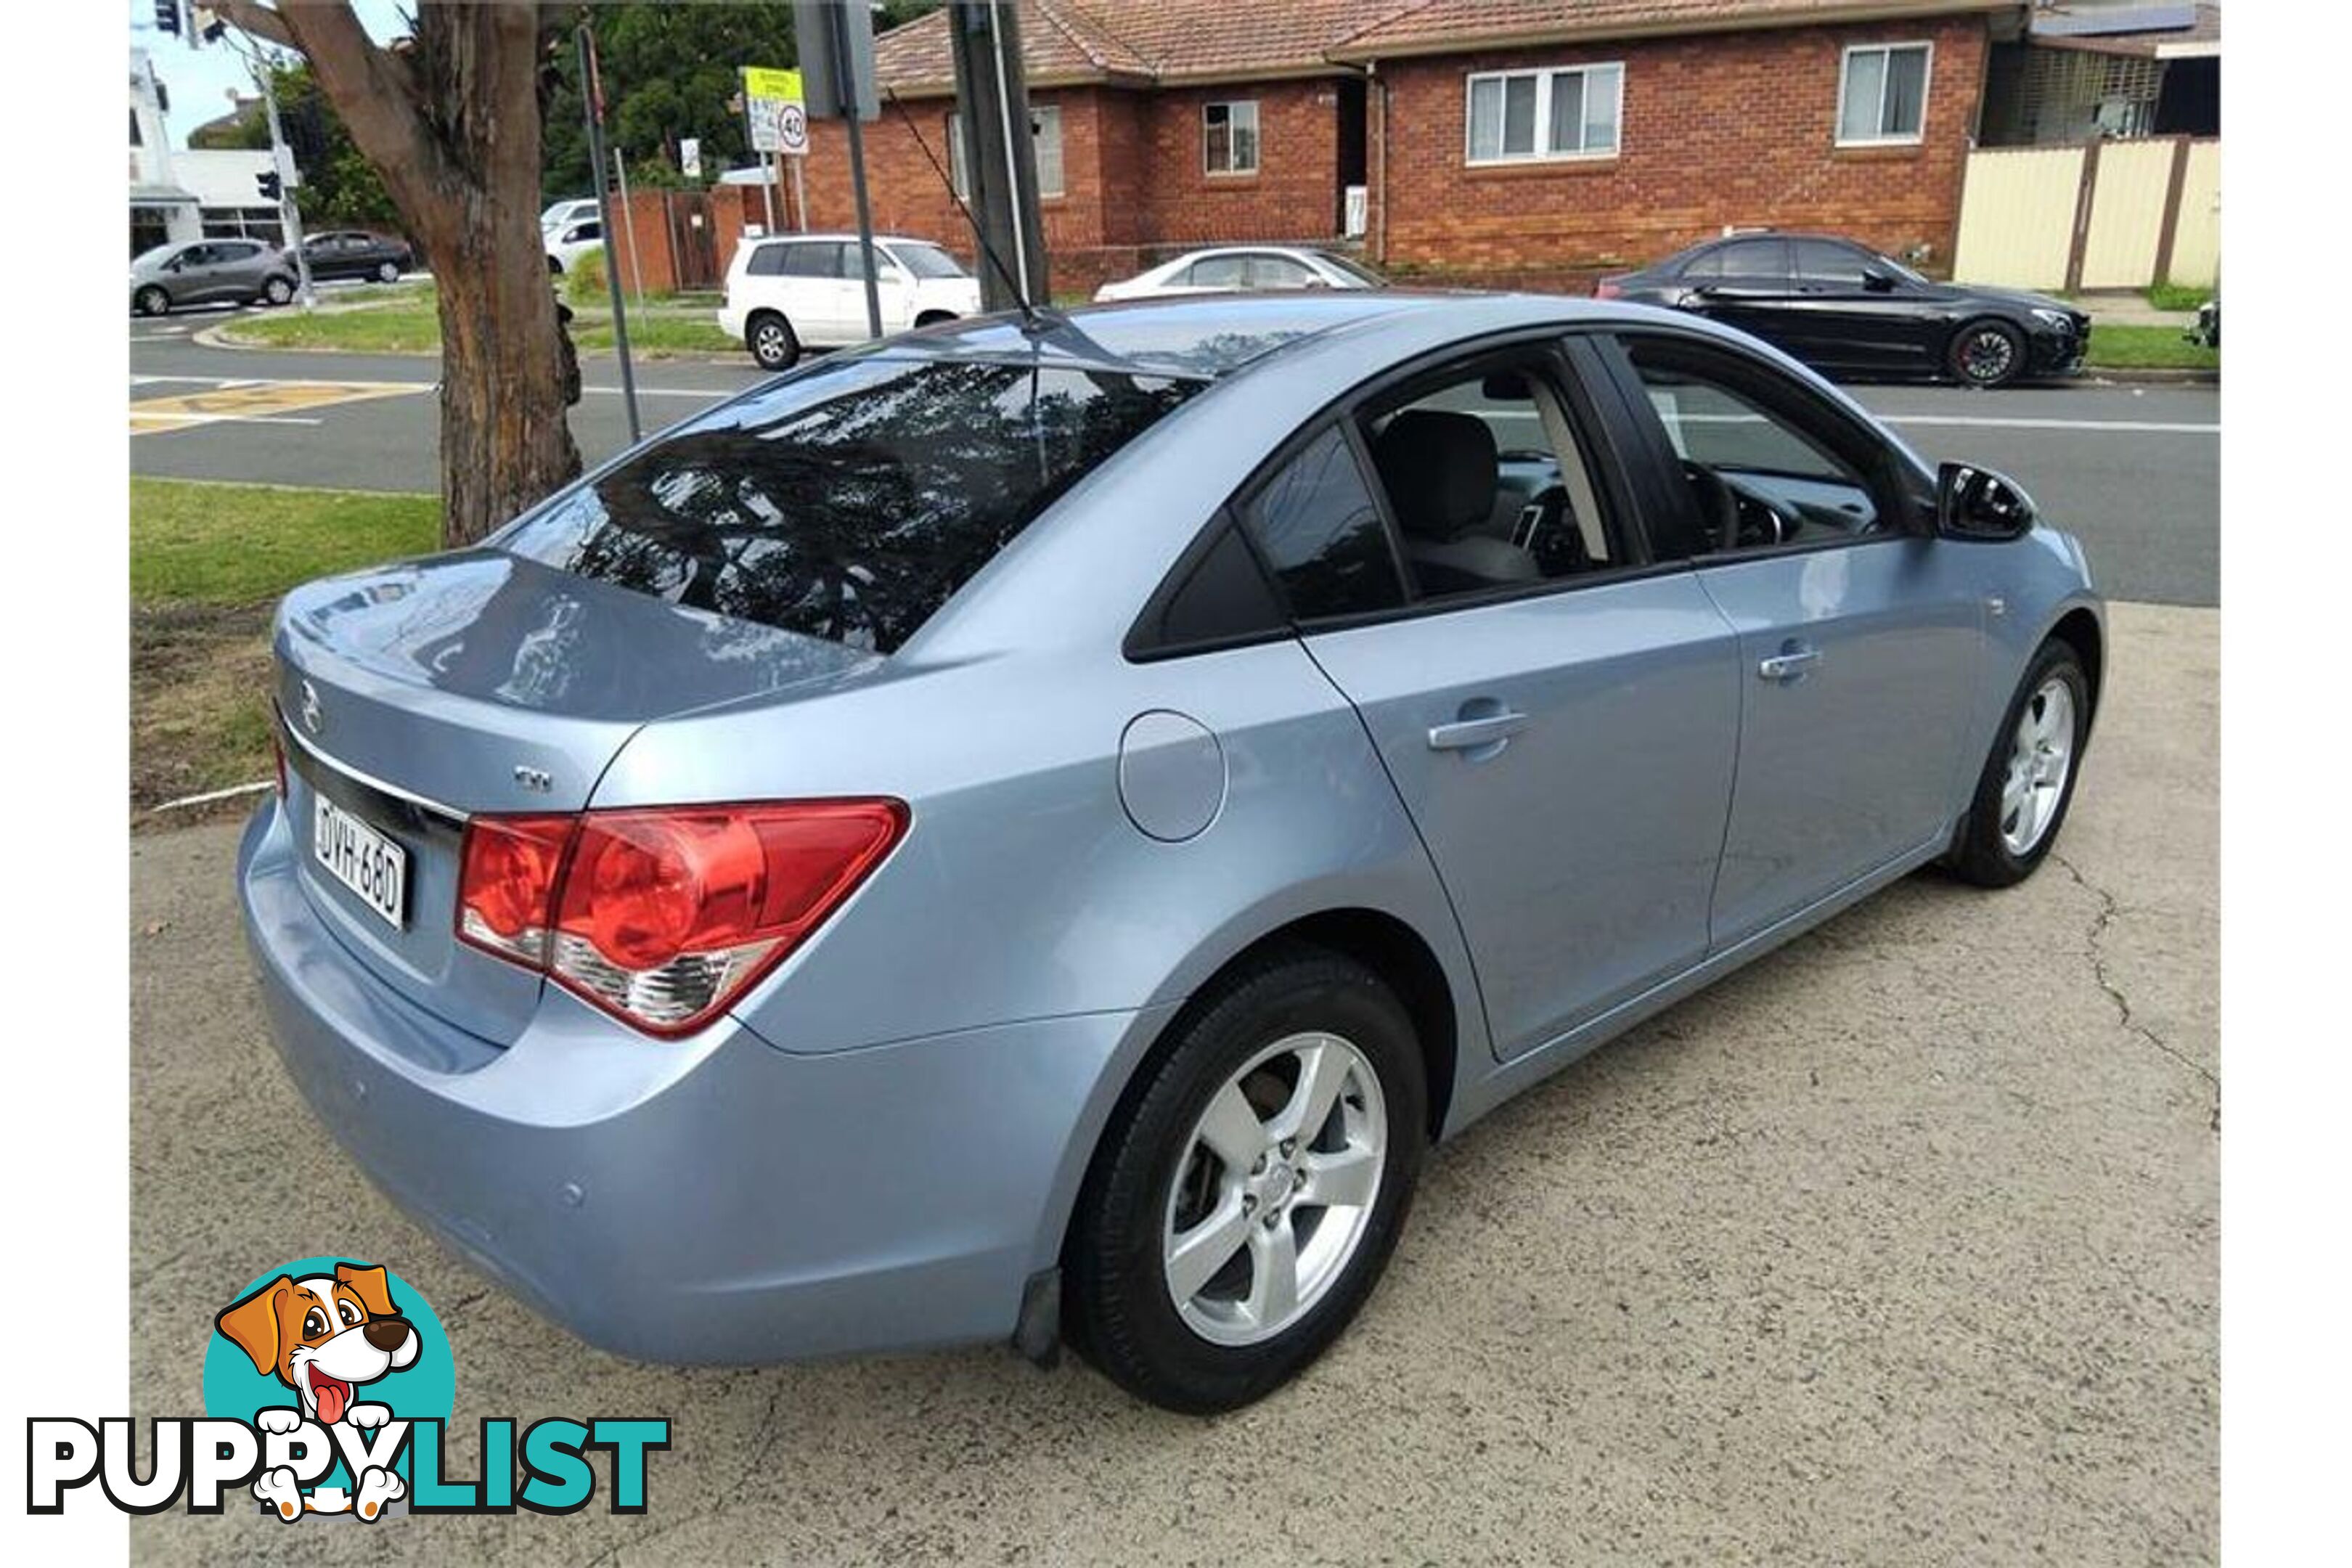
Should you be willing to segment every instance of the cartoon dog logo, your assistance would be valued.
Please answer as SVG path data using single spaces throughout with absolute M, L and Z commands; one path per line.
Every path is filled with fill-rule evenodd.
M 357 1389 L 414 1363 L 421 1348 L 420 1337 L 392 1300 L 384 1268 L 338 1262 L 332 1272 L 295 1279 L 281 1275 L 218 1313 L 217 1331 L 247 1354 L 258 1373 L 278 1378 L 299 1396 L 296 1406 L 259 1410 L 254 1424 L 268 1433 L 293 1433 L 306 1418 L 330 1427 L 340 1421 L 363 1432 L 383 1426 L 394 1414 L 384 1404 L 355 1401 Z M 289 1521 L 300 1513 L 356 1511 L 369 1521 L 405 1492 L 405 1482 L 392 1469 L 371 1466 L 358 1479 L 355 1500 L 333 1488 L 303 1494 L 290 1468 L 282 1466 L 264 1473 L 252 1486 L 253 1496 Z

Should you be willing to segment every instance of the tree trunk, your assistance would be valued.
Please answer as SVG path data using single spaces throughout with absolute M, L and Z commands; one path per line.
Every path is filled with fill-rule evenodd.
M 436 279 L 442 339 L 441 444 L 445 547 L 474 542 L 580 472 L 579 453 L 567 426 L 564 374 L 555 301 L 537 221 L 542 138 L 539 84 L 543 27 L 567 10 L 519 0 L 480 5 L 426 0 L 417 5 L 414 38 L 396 51 L 374 46 L 346 4 L 286 3 L 271 8 L 249 0 L 220 0 L 224 16 L 243 30 L 299 48 L 362 153 L 374 168 Z
M 428 252 L 436 281 L 444 368 L 440 395 L 444 545 L 451 548 L 477 541 L 580 473 L 582 461 L 568 426 L 554 299 L 533 216 L 525 246 L 488 244 L 471 235 Z

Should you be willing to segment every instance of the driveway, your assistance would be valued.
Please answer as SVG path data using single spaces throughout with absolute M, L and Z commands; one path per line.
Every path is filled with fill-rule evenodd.
M 1086 1562 L 2122 1563 L 2209 1563 L 2217 1554 L 2218 616 L 2201 609 L 2117 607 L 2109 692 L 2059 856 L 2025 887 L 1995 896 L 1916 877 L 1599 1052 L 1499 1112 L 1434 1158 L 1391 1273 L 1349 1335 L 1298 1384 L 1255 1408 L 1207 1422 L 1143 1408 L 1079 1365 L 1044 1374 L 999 1348 L 782 1368 L 673 1370 L 616 1361 L 550 1329 L 398 1216 L 320 1133 L 278 1069 L 234 930 L 228 826 L 141 837 L 132 843 L 132 1409 L 146 1415 L 195 1411 L 212 1316 L 252 1274 L 286 1258 L 331 1252 L 390 1264 L 440 1312 L 457 1358 L 454 1474 L 476 1475 L 475 1416 L 616 1414 L 673 1416 L 675 1449 L 652 1457 L 647 1514 L 389 1519 L 379 1524 L 170 1514 L 131 1522 L 139 1561 Z

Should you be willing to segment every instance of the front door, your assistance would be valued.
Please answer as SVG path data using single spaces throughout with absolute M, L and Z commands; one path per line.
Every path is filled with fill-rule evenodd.
M 1919 486 L 1868 427 L 1780 372 L 1728 347 L 1627 333 L 1625 363 L 1685 477 L 1697 582 L 1738 632 L 1741 700 L 1738 775 L 1710 921 L 1713 946 L 1725 947 L 1948 834 L 1964 786 L 1965 752 L 1982 651 L 1982 599 L 1956 552 L 1918 529 Z
M 1935 369 L 1929 314 L 1912 287 L 1857 247 L 1827 238 L 1791 241 L 1798 295 L 1790 310 L 1790 352 L 1815 367 L 1882 374 L 1914 374 Z
M 1653 567 L 1637 538 L 1612 448 L 1553 344 L 1488 353 L 1378 395 L 1308 445 L 1249 502 L 1244 515 L 1307 625 L 1307 648 L 1358 710 L 1428 849 L 1473 953 L 1495 1050 L 1506 1058 L 1538 1047 L 1697 960 L 1706 950 L 1707 910 L 1730 789 L 1739 696 L 1733 633 L 1689 570 Z M 1319 606 L 1357 624 L 1316 627 Z

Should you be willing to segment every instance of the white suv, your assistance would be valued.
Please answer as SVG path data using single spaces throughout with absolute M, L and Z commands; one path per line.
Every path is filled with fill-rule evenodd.
M 738 247 L 730 268 L 719 323 L 727 334 L 743 341 L 761 367 L 780 371 L 795 363 L 803 346 L 842 346 L 863 342 L 869 336 L 859 243 L 856 235 L 791 235 L 747 239 Z M 880 313 L 884 334 L 975 313 L 981 309 L 980 283 L 941 247 L 927 241 L 877 235 Z

